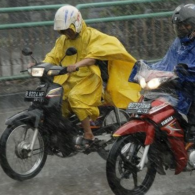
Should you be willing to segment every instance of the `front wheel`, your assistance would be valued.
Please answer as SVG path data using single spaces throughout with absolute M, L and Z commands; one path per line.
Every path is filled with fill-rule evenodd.
M 107 159 L 106 169 L 107 179 L 109 185 L 113 192 L 117 195 L 144 195 L 148 191 L 152 184 L 155 178 L 156 170 L 153 162 L 148 159 L 144 166 L 143 170 L 140 171 L 137 167 L 140 161 L 143 154 L 144 146 L 144 135 L 140 135 L 134 134 L 136 135 L 131 135 L 126 137 L 122 137 L 117 139 L 112 148 Z
M 10 126 L 9 125 L 2 135 L 0 141 L 0 159 L 1 165 L 4 171 L 7 175 L 13 179 L 21 181 L 29 179 L 35 177 L 41 170 L 45 163 L 47 158 L 46 143 L 43 136 L 38 131 L 38 135 L 34 145 L 34 148 L 32 152 L 30 150 L 30 145 L 34 133 L 34 129 L 30 125 L 19 123 L 21 124 L 17 124 Z

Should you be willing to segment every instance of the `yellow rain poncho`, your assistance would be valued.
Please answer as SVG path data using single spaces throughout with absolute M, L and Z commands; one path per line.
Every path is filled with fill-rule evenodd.
M 128 82 L 128 78 L 132 68 L 136 60 L 126 51 L 124 47 L 117 38 L 102 33 L 95 29 L 86 26 L 85 22 L 83 21 L 82 31 L 75 40 L 71 40 L 62 35 L 57 39 L 55 46 L 47 55 L 44 61 L 50 63 L 57 65 L 61 62 L 62 66 L 67 66 L 73 64 L 86 58 L 91 58 L 101 60 L 108 60 L 108 68 L 109 80 L 106 89 L 107 93 L 111 96 L 112 102 L 116 106 L 120 108 L 126 108 L 129 103 L 133 101 L 134 102 L 138 100 L 139 96 L 140 87 L 136 84 Z M 63 99 L 65 103 L 63 108 L 65 116 L 68 113 L 67 108 L 77 114 L 77 115 L 81 121 L 85 119 L 89 115 L 93 120 L 98 116 L 99 112 L 97 106 L 101 104 L 102 88 L 102 83 L 101 74 L 98 65 L 90 65 L 92 66 L 80 67 L 79 71 L 55 77 L 54 82 L 61 84 L 64 88 L 64 95 Z M 70 56 L 66 56 L 62 62 L 65 52 L 69 47 L 75 47 L 77 50 L 77 54 Z

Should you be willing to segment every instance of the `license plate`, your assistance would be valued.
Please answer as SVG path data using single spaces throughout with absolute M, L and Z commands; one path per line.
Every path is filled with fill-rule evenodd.
M 151 105 L 150 103 L 130 103 L 128 106 L 127 111 L 128 113 L 135 114 L 147 114 L 149 112 Z
M 39 91 L 27 90 L 25 94 L 25 100 L 28 101 L 38 101 L 43 102 L 44 101 L 45 93 L 44 91 Z

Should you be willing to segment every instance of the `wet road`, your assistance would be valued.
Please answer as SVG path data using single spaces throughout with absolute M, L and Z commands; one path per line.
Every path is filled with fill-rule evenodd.
M 53 156 L 49 156 L 45 165 L 41 172 L 34 178 L 28 181 L 20 182 L 13 180 L 6 175 L 0 167 L 0 195 L 10 195 L 14 194 L 23 195 L 41 195 L 45 194 L 50 195 L 113 195 L 113 194 L 108 185 L 106 180 L 105 167 L 105 161 L 100 158 L 96 153 L 93 153 L 88 155 L 83 154 L 79 154 L 75 156 L 68 158 L 62 159 L 58 157 Z M 189 173 L 183 173 L 175 177 L 173 172 L 169 172 L 166 176 L 161 176 L 157 175 L 156 179 L 152 187 L 146 195 L 195 195 L 195 172 Z M 6 127 L 4 124 L 6 118 L 12 115 L 17 112 L 22 110 L 27 107 L 27 104 L 22 101 L 22 94 L 20 99 L 18 95 L 9 97 L 5 96 L 0 98 L 0 135 Z

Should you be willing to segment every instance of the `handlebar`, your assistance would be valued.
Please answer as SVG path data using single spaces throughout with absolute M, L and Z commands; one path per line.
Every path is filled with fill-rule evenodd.
M 67 74 L 68 73 L 67 68 L 68 67 L 63 68 L 59 73 L 59 75 Z
M 20 73 L 29 72 L 29 69 L 38 68 L 44 68 L 44 72 L 46 72 L 43 74 L 50 76 L 54 76 L 63 75 L 69 73 L 67 70 L 69 68 L 65 67 L 57 66 L 50 64 L 46 63 L 44 64 L 38 64 L 41 66 L 35 67 L 33 66 L 28 68 L 27 70 L 21 70 Z M 75 70 L 77 71 L 80 69 L 78 68 Z
M 67 70 L 67 67 L 65 67 L 60 71 L 59 75 L 61 75 L 69 73 Z M 80 70 L 78 69 L 80 68 L 76 68 L 76 71 Z

